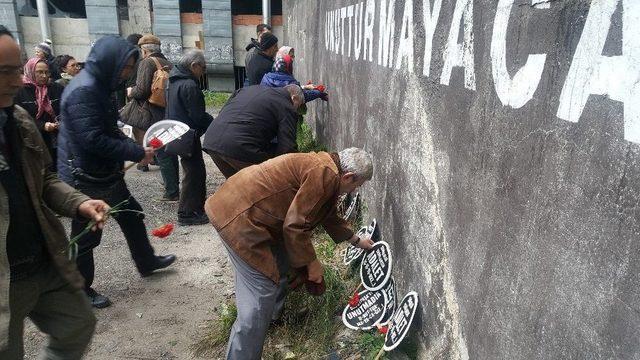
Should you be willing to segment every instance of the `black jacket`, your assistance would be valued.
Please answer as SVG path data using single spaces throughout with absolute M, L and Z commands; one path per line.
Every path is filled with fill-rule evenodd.
M 293 106 L 289 92 L 283 88 L 272 88 L 260 86 L 250 86 L 238 90 L 222 109 L 218 116 L 207 130 L 203 144 L 203 148 L 237 160 L 256 164 L 282 154 L 296 151 L 297 112 Z M 277 144 L 270 143 L 277 136 Z
M 108 177 L 121 171 L 125 160 L 138 162 L 143 159 L 145 154 L 144 149 L 122 133 L 117 126 L 118 116 L 111 101 L 111 94 L 124 84 L 118 77 L 130 56 L 138 57 L 137 49 L 121 37 L 105 36 L 97 41 L 90 51 L 85 64 L 85 69 L 76 76 L 65 89 L 62 97 L 59 135 L 58 140 L 58 169 L 60 178 L 71 185 L 75 182 L 71 172 L 72 168 L 78 168 L 95 177 Z
M 274 61 L 273 58 L 267 56 L 263 53 L 261 51 L 257 51 L 254 55 L 247 59 L 246 68 L 246 75 L 249 85 L 256 85 L 260 84 L 264 75 L 272 70 L 273 65 Z
M 184 123 L 201 134 L 206 130 L 213 120 L 212 116 L 206 112 L 204 96 L 198 85 L 197 80 L 190 71 L 177 65 L 170 71 L 169 81 L 166 92 L 166 101 L 165 118 L 179 121 Z
M 16 96 L 15 103 L 27 111 L 35 123 L 41 134 L 49 151 L 55 161 L 56 155 L 56 144 L 57 132 L 48 132 L 44 131 L 44 124 L 47 122 L 55 122 L 56 118 L 45 112 L 39 119 L 35 119 L 38 112 L 38 106 L 36 101 L 35 86 L 27 83 L 19 92 Z M 60 102 L 64 88 L 63 86 L 52 81 L 48 86 L 48 96 L 55 114 L 60 115 Z
M 16 96 L 15 103 L 25 109 L 35 121 L 38 128 L 43 133 L 45 122 L 54 122 L 57 120 L 51 117 L 48 113 L 44 113 L 40 119 L 36 119 L 38 109 L 35 92 L 36 90 L 35 86 L 27 83 L 19 92 Z M 48 86 L 48 96 L 55 114 L 60 115 L 60 103 L 64 87 L 56 82 L 51 82 Z

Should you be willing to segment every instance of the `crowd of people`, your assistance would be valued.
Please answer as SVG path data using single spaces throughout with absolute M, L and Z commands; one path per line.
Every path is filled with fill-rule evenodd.
M 71 55 L 53 56 L 50 41 L 36 45 L 33 57 L 22 63 L 22 50 L 7 29 L 0 25 L 0 244 L 7 252 L 0 252 L 0 359 L 22 359 L 24 318 L 29 317 L 50 339 L 42 354 L 45 359 L 81 359 L 91 339 L 96 321 L 91 309 L 109 307 L 111 300 L 94 289 L 95 249 L 99 244 L 109 208 L 118 205 L 120 211 L 113 216 L 124 236 L 140 276 L 145 277 L 176 262 L 175 255 L 157 255 L 151 246 L 142 208 L 126 185 L 124 162 L 137 162 L 139 171 L 148 171 L 151 163 L 159 166 L 165 189 L 158 201 L 177 202 L 177 222 L 182 226 L 212 224 L 220 236 L 235 270 L 235 289 L 238 312 L 227 346 L 227 359 L 260 359 L 269 324 L 281 317 L 290 271 L 299 279 L 321 288 L 323 283 L 323 265 L 317 260 L 311 240 L 312 229 L 321 224 L 336 242 L 345 241 L 365 249 L 372 247 L 372 239 L 360 239 L 337 213 L 336 205 L 339 195 L 354 191 L 373 176 L 372 157 L 362 149 L 349 148 L 337 153 L 297 153 L 296 130 L 308 101 L 329 99 L 323 86 L 299 83 L 293 75 L 295 52 L 290 46 L 278 47 L 278 40 L 268 25 L 261 24 L 247 49 L 245 86 L 234 92 L 215 119 L 207 112 L 199 79 L 206 74 L 206 59 L 201 49 L 187 49 L 175 64 L 162 55 L 161 39 L 153 35 L 106 36 L 95 41 L 82 67 Z M 145 143 L 144 134 L 152 125 L 163 119 L 179 120 L 190 128 L 188 147 L 177 153 L 166 147 L 154 148 Z M 206 171 L 203 152 L 209 156 L 227 181 L 207 199 Z M 71 233 L 67 236 L 58 216 L 71 217 Z M 122 123 L 133 127 L 133 139 L 123 134 Z M 77 250 L 70 254 L 68 238 L 77 239 Z

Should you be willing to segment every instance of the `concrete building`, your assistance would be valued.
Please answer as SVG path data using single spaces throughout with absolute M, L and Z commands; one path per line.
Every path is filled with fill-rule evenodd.
M 323 143 L 334 149 L 361 146 L 374 154 L 374 177 L 359 193 L 367 203 L 368 217 L 376 217 L 382 238 L 392 246 L 394 276 L 400 297 L 412 290 L 419 294 L 421 306 L 410 334 L 419 346 L 403 348 L 412 359 L 640 359 L 640 212 L 640 56 L 640 0 L 543 1 L 539 0 L 325 0 L 312 2 L 284 0 L 286 42 L 297 49 L 295 73 L 298 79 L 309 79 L 326 84 L 330 101 L 311 103 L 306 117 Z
M 251 37 L 255 37 L 255 26 L 263 22 L 263 6 L 270 7 L 269 18 L 277 37 L 282 38 L 282 10 L 281 0 L 262 1 L 258 0 L 60 0 L 0 0 L 0 23 L 8 27 L 20 41 L 27 56 L 32 55 L 34 46 L 47 38 L 52 40 L 55 54 L 69 54 L 83 62 L 89 52 L 91 44 L 99 37 L 112 34 L 125 37 L 133 33 L 153 33 L 161 38 L 165 55 L 171 60 L 176 60 L 183 50 L 196 47 L 204 49 L 208 65 L 208 89 L 232 91 L 244 73 L 245 48 Z M 47 4 L 47 18 L 42 21 L 38 11 L 38 4 Z

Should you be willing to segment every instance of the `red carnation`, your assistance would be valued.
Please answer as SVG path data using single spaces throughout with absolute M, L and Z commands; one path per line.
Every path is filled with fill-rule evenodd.
M 324 85 L 320 84 L 321 85 L 316 86 L 316 90 L 320 91 L 321 92 L 325 92 L 326 89 Z
M 382 334 L 386 335 L 388 331 L 388 326 L 379 326 L 378 329 L 378 331 Z
M 158 228 L 152 230 L 152 235 L 159 238 L 164 238 L 168 236 L 172 233 L 174 229 L 174 225 L 170 223 L 162 226 Z
M 149 142 L 149 146 L 150 146 L 154 149 L 158 149 L 162 147 L 164 145 L 162 141 L 156 137 L 153 137 Z
M 353 308 L 357 306 L 359 304 L 360 298 L 359 294 L 356 291 L 349 301 L 349 306 Z

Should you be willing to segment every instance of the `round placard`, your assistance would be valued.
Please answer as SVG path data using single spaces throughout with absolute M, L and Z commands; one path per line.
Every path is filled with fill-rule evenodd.
M 384 317 L 385 313 L 386 303 L 387 302 L 385 293 L 382 291 L 372 291 L 364 290 L 358 294 L 360 298 L 358 304 L 354 308 L 348 303 L 343 311 L 342 318 L 344 324 L 349 328 L 355 330 L 367 330 L 371 329 L 380 322 L 380 319 Z
M 416 292 L 411 291 L 404 297 L 398 305 L 396 312 L 394 313 L 386 335 L 383 349 L 388 352 L 396 348 L 406 336 L 413 320 L 418 306 L 418 296 Z
M 380 291 L 384 291 L 388 301 L 386 302 L 385 316 L 380 320 L 380 324 L 386 324 L 391 320 L 396 308 L 397 302 L 397 295 L 394 280 L 392 276 L 387 283 Z
M 162 142 L 165 145 L 179 138 L 190 130 L 189 126 L 181 122 L 173 120 L 162 120 L 155 123 L 148 128 L 143 138 L 143 142 L 144 146 L 150 146 L 149 143 L 151 139 L 156 138 Z
M 361 265 L 360 271 L 361 281 L 366 290 L 375 291 L 381 289 L 386 283 L 391 276 L 392 264 L 391 254 L 389 245 L 385 241 L 380 241 L 375 243 L 371 249 L 366 252 Z

